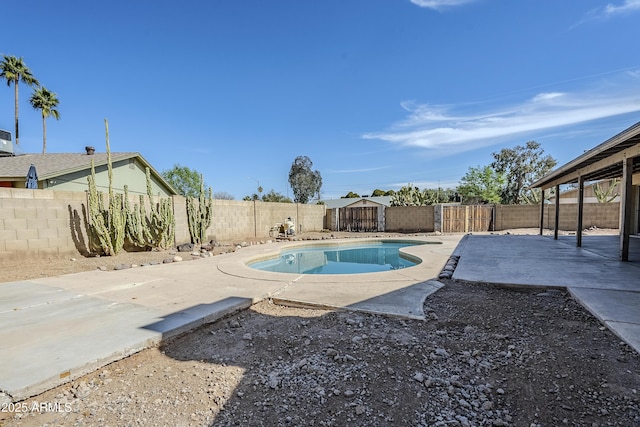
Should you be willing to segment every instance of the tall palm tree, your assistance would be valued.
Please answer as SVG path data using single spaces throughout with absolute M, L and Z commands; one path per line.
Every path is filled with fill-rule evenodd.
M 33 108 L 42 112 L 43 134 L 43 146 L 42 153 L 46 154 L 46 120 L 49 116 L 53 116 L 58 121 L 60 117 L 60 112 L 55 108 L 59 105 L 59 101 L 56 94 L 46 89 L 45 87 L 39 86 L 34 91 L 29 101 Z
M 24 63 L 22 58 L 4 55 L 4 59 L 0 64 L 0 77 L 6 79 L 8 87 L 12 83 L 14 84 L 15 100 L 15 139 L 16 145 L 19 145 L 18 106 L 18 84 L 20 80 L 24 83 L 30 86 L 39 85 L 38 81 L 32 74 L 28 67 Z

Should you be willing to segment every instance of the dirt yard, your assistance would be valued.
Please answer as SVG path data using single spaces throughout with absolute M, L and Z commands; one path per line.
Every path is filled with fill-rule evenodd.
M 425 301 L 426 322 L 353 312 L 295 309 L 264 303 L 112 364 L 82 378 L 0 411 L 1 426 L 121 426 L 125 425 L 190 426 L 229 425 L 274 426 L 382 426 L 393 425 L 450 426 L 623 426 L 640 425 L 640 357 L 562 291 L 533 289 L 519 290 L 444 280 L 445 286 Z M 43 269 L 29 273 L 38 275 L 62 274 Z M 69 262 L 73 269 L 79 266 L 78 260 Z

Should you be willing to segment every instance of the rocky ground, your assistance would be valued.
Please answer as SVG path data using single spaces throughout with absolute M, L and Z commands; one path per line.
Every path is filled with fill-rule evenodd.
M 178 426 L 276 425 L 361 426 L 409 425 L 472 426 L 575 426 L 640 425 L 640 357 L 561 290 L 507 289 L 487 284 L 472 284 L 443 279 L 445 286 L 425 301 L 426 322 L 360 313 L 289 308 L 264 302 L 242 312 L 115 363 L 75 381 L 0 411 L 0 426 L 132 426 L 139 425 Z
M 183 261 L 189 261 L 207 255 L 213 256 L 238 250 L 243 246 L 263 243 L 276 239 L 261 237 L 245 237 L 247 238 L 230 241 L 222 241 L 212 244 L 210 250 L 203 253 L 197 250 L 192 255 L 192 251 L 180 252 L 175 249 L 158 251 L 134 252 L 121 251 L 117 256 L 105 256 L 85 257 L 79 254 L 71 256 L 49 256 L 43 257 L 37 256 L 0 259 L 0 285 L 5 282 L 24 280 L 67 274 L 98 269 L 109 270 L 131 267 L 139 267 L 149 264 L 171 262 L 177 256 Z M 402 235 L 395 233 L 357 233 L 335 232 L 310 232 L 285 240 L 303 240 L 310 239 L 315 240 L 339 238 L 357 238 L 377 236 L 382 237 L 396 237 Z

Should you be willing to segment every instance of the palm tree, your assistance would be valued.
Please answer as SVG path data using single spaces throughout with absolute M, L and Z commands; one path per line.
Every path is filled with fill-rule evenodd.
M 58 105 L 59 101 L 56 94 L 46 89 L 45 87 L 39 86 L 34 91 L 29 101 L 33 108 L 42 112 L 43 134 L 43 146 L 42 153 L 46 154 L 46 120 L 49 116 L 53 116 L 58 121 L 60 117 L 60 113 L 56 108 Z
M 14 82 L 15 102 L 15 139 L 16 145 L 19 145 L 18 106 L 18 84 L 20 80 L 24 83 L 30 86 L 39 85 L 38 81 L 32 74 L 28 67 L 24 63 L 22 58 L 4 55 L 4 59 L 0 64 L 0 77 L 6 79 L 8 87 Z

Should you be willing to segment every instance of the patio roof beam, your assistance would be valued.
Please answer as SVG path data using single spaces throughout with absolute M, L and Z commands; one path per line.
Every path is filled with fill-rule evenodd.
M 640 156 L 640 142 L 623 150 L 590 164 L 586 164 L 583 168 L 576 165 L 565 173 L 555 174 L 557 177 L 545 182 L 544 178 L 532 184 L 531 188 L 550 188 L 556 185 L 577 182 L 579 175 L 584 176 L 587 181 L 592 179 L 600 171 L 607 169 L 614 169 L 615 171 L 611 177 L 620 177 L 622 174 L 622 166 L 621 164 L 623 160 Z

